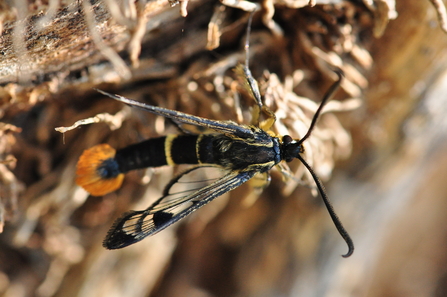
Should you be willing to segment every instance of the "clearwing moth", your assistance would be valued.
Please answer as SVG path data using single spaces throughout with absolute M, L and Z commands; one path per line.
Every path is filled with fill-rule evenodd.
M 145 210 L 128 212 L 114 222 L 103 243 L 106 249 L 119 249 L 135 243 L 168 227 L 214 199 L 248 181 L 257 173 L 266 173 L 276 165 L 283 161 L 289 162 L 296 158 L 307 168 L 313 178 L 326 207 L 338 231 L 348 245 L 348 252 L 342 257 L 349 257 L 354 251 L 353 242 L 333 209 L 322 183 L 314 171 L 301 155 L 304 151 L 303 143 L 312 133 L 323 107 L 342 82 L 342 71 L 336 71 L 338 79 L 326 93 L 313 117 L 311 124 L 305 136 L 297 140 L 288 135 L 282 136 L 276 135 L 270 130 L 275 120 L 275 114 L 263 105 L 257 84 L 251 74 L 247 60 L 244 66 L 240 65 L 235 69 L 245 80 L 247 88 L 256 102 L 258 114 L 254 114 L 255 123 L 251 125 L 238 124 L 234 122 L 213 120 L 147 104 L 99 90 L 99 92 L 111 98 L 126 104 L 172 120 L 177 123 L 188 124 L 212 130 L 212 134 L 203 134 L 169 135 L 151 139 L 116 150 L 106 144 L 100 144 L 84 151 L 78 162 L 76 183 L 95 196 L 101 196 L 118 189 L 121 185 L 125 172 L 142 168 L 181 164 L 194 164 L 195 166 L 171 180 L 166 187 L 162 196 Z M 226 172 L 223 176 L 207 185 L 179 194 L 170 192 L 171 188 L 178 182 L 181 177 L 197 169 L 206 166 L 219 167 Z M 260 113 L 267 114 L 267 119 L 259 123 Z M 248 61 L 248 44 L 249 28 L 248 26 L 246 47 Z

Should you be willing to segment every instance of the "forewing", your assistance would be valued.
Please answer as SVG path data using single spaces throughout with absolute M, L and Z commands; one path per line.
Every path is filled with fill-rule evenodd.
M 255 171 L 243 172 L 237 172 L 233 171 L 225 175 L 219 179 L 206 186 L 201 187 L 192 191 L 188 191 L 177 193 L 172 193 L 173 183 L 168 184 L 165 194 L 144 211 L 131 211 L 126 213 L 116 221 L 109 231 L 103 243 L 104 247 L 108 249 L 119 249 L 135 243 L 162 230 L 198 209 L 212 200 L 237 187 L 249 180 L 256 173 Z
M 136 107 L 161 116 L 174 120 L 174 121 L 211 129 L 219 133 L 229 134 L 244 138 L 248 138 L 253 137 L 253 132 L 247 127 L 228 121 L 218 121 L 204 118 L 160 107 L 153 106 L 118 95 L 112 94 L 96 89 L 99 92 L 111 98 L 124 103 L 133 107 Z

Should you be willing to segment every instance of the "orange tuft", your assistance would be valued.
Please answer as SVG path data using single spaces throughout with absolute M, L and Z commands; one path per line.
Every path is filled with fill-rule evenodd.
M 101 169 L 106 165 L 105 161 L 111 159 L 112 161 L 117 151 L 107 144 L 99 144 L 89 149 L 85 150 L 78 160 L 76 174 L 77 175 L 76 184 L 82 187 L 92 195 L 97 196 L 101 196 L 111 192 L 119 188 L 123 182 L 124 174 L 120 173 L 114 176 L 108 177 L 103 176 Z

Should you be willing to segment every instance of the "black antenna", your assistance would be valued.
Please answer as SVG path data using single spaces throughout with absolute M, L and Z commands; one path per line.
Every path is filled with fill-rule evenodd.
M 302 137 L 297 143 L 299 147 L 311 134 L 315 126 L 321 112 L 324 106 L 327 102 L 332 96 L 338 88 L 340 85 L 344 75 L 341 69 L 338 68 L 333 71 L 338 75 L 338 80 L 334 83 L 326 93 L 323 98 L 316 112 L 313 117 L 311 124 L 307 132 L 304 137 Z
M 354 250 L 354 245 L 352 240 L 350 236 L 342 224 L 333 207 L 327 195 L 324 187 L 322 183 L 316 174 L 310 166 L 302 157 L 299 153 L 297 157 L 303 164 L 308 170 L 312 176 L 319 191 L 323 201 L 333 222 L 339 233 L 345 241 L 348 246 L 348 252 L 341 256 L 345 258 L 349 257 L 353 254 Z
M 333 222 L 339 233 L 345 241 L 348 247 L 348 252 L 342 256 L 346 258 L 352 255 L 354 251 L 354 245 L 352 240 L 350 236 L 342 224 L 333 207 L 327 195 L 324 187 L 322 183 L 317 175 L 308 163 L 304 160 L 302 156 L 298 153 L 296 156 L 302 163 L 307 169 L 313 178 L 321 196 L 324 203 Z M 310 136 L 316 124 L 320 114 L 324 106 L 338 88 L 340 85 L 343 78 L 343 73 L 341 69 L 334 70 L 338 76 L 338 80 L 332 85 L 323 98 L 321 103 L 313 117 L 311 124 L 305 136 L 296 143 L 296 147 L 300 147 L 305 140 Z

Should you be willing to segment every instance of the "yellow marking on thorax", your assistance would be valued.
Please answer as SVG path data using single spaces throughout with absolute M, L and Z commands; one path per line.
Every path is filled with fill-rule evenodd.
M 277 134 L 273 131 L 271 130 L 267 130 L 269 131 L 265 131 L 272 137 L 278 137 L 279 139 L 278 135 L 279 134 Z
M 274 124 L 276 120 L 277 119 L 273 117 L 269 117 L 269 118 L 259 123 L 259 127 L 263 130 L 265 131 L 269 131 Z
M 171 166 L 172 166 L 176 165 L 172 158 L 172 156 L 171 154 L 173 141 L 178 135 L 173 134 L 170 134 L 166 135 L 164 146 L 166 158 L 166 163 Z
M 275 164 L 275 162 L 273 161 L 269 161 L 269 162 L 257 164 L 253 164 L 246 167 L 248 168 L 245 169 L 252 170 L 258 170 L 260 166 L 261 167 L 270 167 L 270 168 L 274 166 Z

